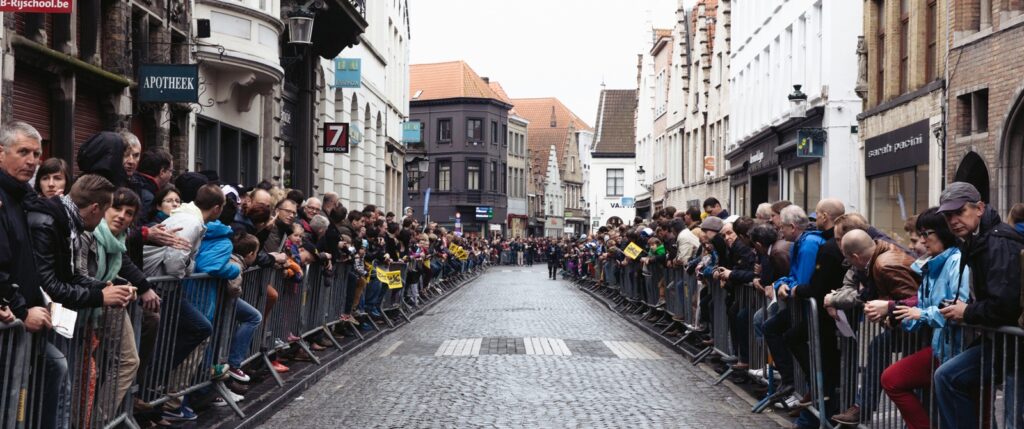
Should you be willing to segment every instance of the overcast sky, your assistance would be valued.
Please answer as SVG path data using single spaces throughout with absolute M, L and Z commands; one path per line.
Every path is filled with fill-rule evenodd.
M 594 125 L 600 86 L 603 80 L 609 89 L 636 88 L 637 54 L 651 46 L 644 39 L 648 21 L 658 28 L 671 28 L 678 0 L 410 0 L 411 64 L 464 60 L 479 74 L 499 81 L 512 98 L 557 97 L 590 125 Z

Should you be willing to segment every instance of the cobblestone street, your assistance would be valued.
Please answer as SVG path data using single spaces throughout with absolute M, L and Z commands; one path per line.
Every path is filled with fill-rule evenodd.
M 545 266 L 525 267 L 494 267 L 489 273 L 334 371 L 274 416 L 263 427 L 629 427 L 760 428 L 777 426 L 769 417 L 749 413 L 749 405 L 725 386 L 710 386 L 714 379 L 566 282 L 547 280 Z

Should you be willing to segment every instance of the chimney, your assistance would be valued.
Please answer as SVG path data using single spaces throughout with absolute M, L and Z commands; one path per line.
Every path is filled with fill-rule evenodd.
M 481 77 L 481 78 L 484 82 L 489 84 L 489 77 Z
M 557 121 L 555 111 L 555 106 L 552 106 L 551 109 L 550 128 L 557 128 Z

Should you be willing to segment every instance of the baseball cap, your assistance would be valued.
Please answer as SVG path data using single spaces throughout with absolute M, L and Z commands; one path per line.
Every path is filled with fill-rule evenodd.
M 940 196 L 940 205 L 938 211 L 940 213 L 957 211 L 967 203 L 978 203 L 981 199 L 980 194 L 976 187 L 966 182 L 953 182 L 944 189 Z

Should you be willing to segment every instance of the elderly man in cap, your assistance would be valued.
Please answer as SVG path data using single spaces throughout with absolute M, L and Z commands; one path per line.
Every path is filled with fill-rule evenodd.
M 939 212 L 944 215 L 951 230 L 959 239 L 963 259 L 960 266 L 970 267 L 970 277 L 961 281 L 960 287 L 970 287 L 973 298 L 969 302 L 953 301 L 939 310 L 948 321 L 996 328 L 1001 326 L 1016 325 L 1021 314 L 1020 296 L 1021 280 L 1019 255 L 1024 246 L 1024 240 L 1011 225 L 1002 222 L 998 214 L 981 199 L 980 193 L 973 185 L 963 182 L 953 182 L 941 193 Z M 1018 358 L 1015 346 L 1004 349 L 1004 343 L 984 336 L 981 340 L 937 368 L 934 375 L 935 396 L 942 427 L 968 427 L 977 425 L 979 421 L 977 400 L 981 386 L 993 386 L 992 374 L 1005 366 L 1008 372 L 1005 382 L 1005 428 L 1024 427 L 1024 411 L 1021 403 L 1022 375 L 1015 373 L 1022 365 L 1013 361 Z M 982 362 L 990 362 L 995 370 L 981 370 Z

